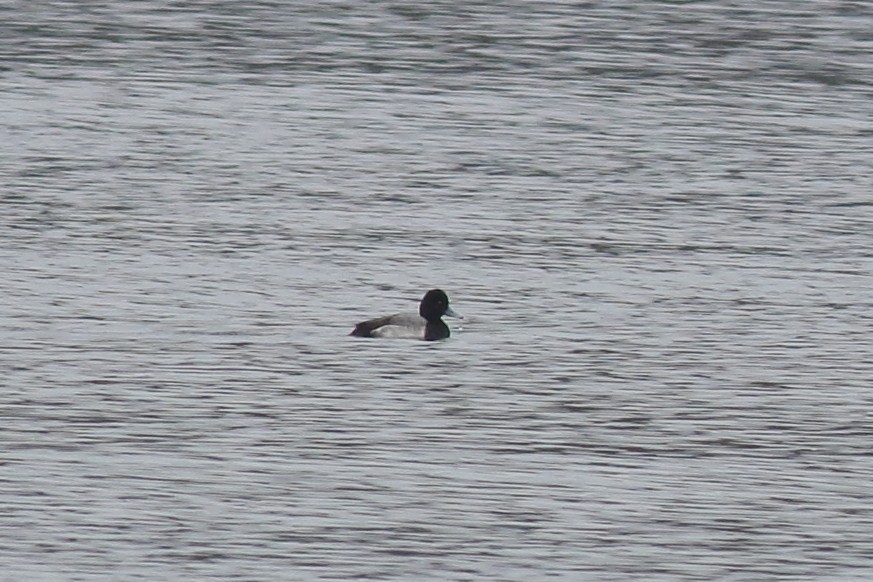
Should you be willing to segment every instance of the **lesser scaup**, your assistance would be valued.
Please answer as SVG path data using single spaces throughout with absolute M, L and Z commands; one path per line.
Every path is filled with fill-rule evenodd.
M 387 338 L 400 338 L 419 339 L 428 341 L 445 339 L 450 336 L 449 327 L 440 319 L 443 315 L 460 318 L 462 317 L 449 307 L 449 300 L 445 292 L 439 289 L 434 289 L 427 292 L 420 302 L 419 314 L 411 313 L 400 313 L 373 319 L 358 323 L 350 335 L 360 337 Z

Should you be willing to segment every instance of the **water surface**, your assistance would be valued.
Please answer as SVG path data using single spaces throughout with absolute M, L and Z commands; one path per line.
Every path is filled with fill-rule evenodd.
M 0 10 L 6 46 L 0 54 L 2 297 L 0 316 L 0 409 L 4 440 L 0 478 L 0 559 L 10 580 L 223 580 L 867 580 L 873 574 L 871 418 L 871 200 L 873 11 L 865 4 L 556 2 L 310 3 L 7 2 Z M 447 342 L 371 341 L 346 336 L 358 320 L 414 307 L 425 289 L 443 287 L 466 318 Z

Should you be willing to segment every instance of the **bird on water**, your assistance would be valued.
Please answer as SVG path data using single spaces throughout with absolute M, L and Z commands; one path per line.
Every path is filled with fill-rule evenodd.
M 401 338 L 418 339 L 429 341 L 445 339 L 450 337 L 450 329 L 442 319 L 444 315 L 449 317 L 462 318 L 449 305 L 449 299 L 445 292 L 439 289 L 432 289 L 425 294 L 420 303 L 418 314 L 412 313 L 400 313 L 372 319 L 358 323 L 350 335 L 359 337 L 378 338 Z

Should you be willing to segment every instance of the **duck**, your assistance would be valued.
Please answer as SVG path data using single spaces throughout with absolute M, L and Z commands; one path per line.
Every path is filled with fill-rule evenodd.
M 447 294 L 440 289 L 430 289 L 423 297 L 420 303 L 418 314 L 412 313 L 399 313 L 371 319 L 358 323 L 349 336 L 372 338 L 398 338 L 417 339 L 427 341 L 443 340 L 449 338 L 451 334 L 448 325 L 442 320 L 443 316 L 462 318 L 458 313 L 451 309 Z

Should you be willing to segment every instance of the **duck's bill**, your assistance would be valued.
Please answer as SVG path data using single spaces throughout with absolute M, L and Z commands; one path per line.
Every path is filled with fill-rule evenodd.
M 459 314 L 450 308 L 447 308 L 444 314 L 446 316 L 461 319 L 463 319 L 463 316 Z

